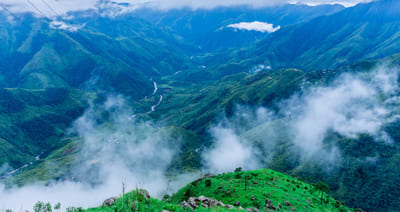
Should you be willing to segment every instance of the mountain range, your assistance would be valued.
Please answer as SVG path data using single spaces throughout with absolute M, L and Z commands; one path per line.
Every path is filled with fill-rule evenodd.
M 39 15 L 23 13 L 15 17 L 5 11 L 0 12 L 0 182 L 8 187 L 23 186 L 39 181 L 51 184 L 64 181 L 78 182 L 101 169 L 101 158 L 108 159 L 105 154 L 142 154 L 144 159 L 124 157 L 122 161 L 134 170 L 143 162 L 155 167 L 162 163 L 162 172 L 171 179 L 183 173 L 201 170 L 222 172 L 233 171 L 222 168 L 213 159 L 218 159 L 228 149 L 245 151 L 245 163 L 237 164 L 248 169 L 269 168 L 298 177 L 309 183 L 326 182 L 331 189 L 328 193 L 349 207 L 373 211 L 397 211 L 400 207 L 399 149 L 398 92 L 397 70 L 400 63 L 400 15 L 400 2 L 392 0 L 379 0 L 346 8 L 340 5 L 309 6 L 300 4 L 281 5 L 262 8 L 242 7 L 223 7 L 194 10 L 190 8 L 163 10 L 144 8 L 115 16 L 105 15 L 100 11 L 70 12 L 70 19 L 60 17 L 50 20 Z M 227 26 L 240 23 L 248 24 L 256 21 L 281 27 L 273 32 L 237 29 Z M 148 158 L 148 149 L 141 151 L 141 140 L 148 141 L 149 137 L 158 142 L 158 138 L 167 144 L 156 143 L 157 161 Z M 158 157 L 164 156 L 163 147 L 171 147 L 174 151 L 165 166 Z M 108 147 L 113 142 L 129 145 L 126 147 Z M 93 186 L 98 185 L 101 180 L 96 178 L 89 182 Z M 228 163 L 240 158 L 239 154 L 227 159 Z M 85 169 L 76 169 L 77 164 L 85 164 Z M 87 140 L 99 142 L 95 145 L 89 145 Z M 97 157 L 81 158 L 90 153 Z M 138 125 L 133 128 L 132 119 Z

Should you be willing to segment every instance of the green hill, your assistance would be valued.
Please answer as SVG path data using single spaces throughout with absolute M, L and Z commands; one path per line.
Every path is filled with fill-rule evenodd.
M 256 208 L 262 210 L 273 211 L 277 210 L 282 211 L 354 211 L 345 206 L 340 202 L 335 200 L 325 192 L 317 189 L 328 190 L 322 182 L 315 185 L 305 183 L 296 178 L 268 169 L 261 169 L 252 171 L 236 171 L 232 173 L 220 174 L 216 176 L 209 175 L 188 184 L 171 196 L 165 196 L 162 201 L 154 198 L 148 198 L 146 192 L 142 190 L 132 191 L 117 199 L 116 202 L 109 207 L 101 207 L 84 210 L 89 212 L 124 211 L 160 211 L 164 210 L 173 211 L 192 211 L 188 208 L 182 208 L 182 202 L 187 201 L 191 197 L 199 197 L 204 196 L 222 202 L 216 207 L 198 207 L 193 211 L 246 211 L 245 209 Z M 267 201 L 269 208 L 265 208 Z M 233 206 L 231 210 L 227 208 Z

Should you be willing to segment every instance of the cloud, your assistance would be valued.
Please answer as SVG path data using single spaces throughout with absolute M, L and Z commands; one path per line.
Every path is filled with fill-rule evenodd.
M 334 132 L 346 137 L 355 139 L 361 134 L 369 134 L 375 137 L 377 141 L 382 141 L 387 143 L 391 143 L 391 139 L 385 133 L 381 131 L 384 124 L 394 120 L 390 118 L 395 108 L 387 103 L 393 100 L 392 96 L 396 95 L 399 91 L 397 85 L 398 71 L 396 70 L 381 67 L 374 72 L 366 74 L 344 74 L 333 82 L 330 86 L 324 87 L 313 87 L 300 97 L 293 97 L 286 102 L 285 114 L 292 117 L 292 126 L 293 142 L 308 156 L 323 153 L 329 154 L 323 149 L 324 145 L 324 141 L 330 132 Z
M 280 29 L 280 26 L 274 27 L 273 24 L 272 24 L 265 22 L 253 21 L 255 22 L 242 22 L 234 24 L 227 25 L 227 27 L 235 29 L 251 31 L 258 31 L 264 33 L 266 32 L 271 33 L 276 31 Z
M 65 207 L 72 206 L 85 208 L 98 206 L 108 197 L 121 195 L 123 182 L 126 186 L 125 191 L 130 191 L 137 187 L 147 189 L 153 197 L 161 197 L 167 192 L 171 193 L 193 179 L 193 174 L 186 174 L 178 176 L 171 181 L 164 175 L 176 153 L 176 147 L 167 139 L 169 133 L 161 126 L 153 122 L 141 121 L 131 118 L 132 113 L 126 104 L 126 100 L 121 95 L 111 95 L 102 103 L 92 103 L 83 116 L 75 121 L 70 133 L 79 137 L 81 149 L 75 160 L 67 180 L 62 182 L 52 182 L 47 186 L 42 183 L 36 183 L 19 188 L 7 189 L 0 185 L 0 210 L 9 208 L 18 211 L 22 209 L 30 210 L 37 201 L 51 202 L 53 204 L 59 202 Z
M 50 24 L 50 28 L 63 30 L 71 32 L 76 32 L 85 26 L 84 24 L 80 25 L 72 25 L 62 21 L 52 21 Z
M 226 7 L 244 5 L 255 7 L 263 7 L 291 3 L 299 3 L 313 5 L 338 3 L 347 6 L 352 6 L 361 2 L 369 2 L 372 0 L 344 0 L 340 1 L 334 0 L 301 0 L 297 1 L 289 0 L 250 0 L 252 1 L 244 0 L 202 0 L 198 1 L 188 0 L 116 0 L 112 1 L 108 0 L 28 0 L 2 0 L 0 4 L 7 7 L 14 12 L 32 12 L 39 15 L 43 14 L 49 17 L 65 15 L 69 12 L 92 10 L 101 10 L 101 7 L 106 5 L 119 13 L 130 12 L 139 7 L 149 7 L 167 10 L 170 9 L 187 7 L 194 9 L 211 9 L 217 7 L 224 6 Z
M 204 163 L 205 169 L 213 173 L 232 172 L 236 168 L 241 167 L 248 170 L 253 169 L 259 168 L 261 167 L 254 154 L 255 150 L 250 146 L 246 145 L 246 141 L 241 138 L 231 129 L 224 128 L 219 126 L 212 129 L 212 134 L 215 141 L 213 148 L 206 152 L 202 155 Z
M 203 160 L 209 171 L 232 171 L 237 167 L 241 166 L 246 169 L 267 167 L 277 150 L 280 156 L 282 150 L 276 149 L 278 145 L 285 143 L 285 151 L 289 151 L 293 158 L 293 164 L 297 159 L 301 162 L 308 161 L 322 165 L 327 172 L 341 163 L 341 151 L 336 145 L 336 141 L 342 137 L 357 139 L 363 134 L 370 134 L 376 142 L 381 142 L 390 146 L 393 141 L 389 134 L 384 131 L 384 126 L 399 119 L 399 115 L 395 114 L 400 103 L 398 80 L 399 70 L 382 66 L 373 71 L 364 73 L 344 73 L 327 85 L 316 85 L 306 88 L 289 98 L 278 103 L 278 112 L 261 107 L 257 108 L 238 106 L 233 117 L 220 120 L 210 131 L 215 144 L 204 151 Z

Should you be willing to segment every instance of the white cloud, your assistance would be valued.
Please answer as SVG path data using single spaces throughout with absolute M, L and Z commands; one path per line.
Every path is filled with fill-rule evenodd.
M 266 32 L 271 33 L 276 31 L 280 29 L 280 26 L 274 27 L 273 24 L 272 24 L 265 22 L 253 21 L 255 22 L 242 22 L 228 25 L 227 27 L 241 30 L 254 31 L 258 31 L 264 33 Z
M 250 145 L 246 145 L 246 141 L 241 138 L 231 129 L 219 126 L 212 129 L 212 134 L 215 140 L 215 144 L 212 148 L 207 151 L 203 153 L 203 162 L 205 166 L 205 169 L 213 173 L 230 172 L 234 171 L 236 168 L 241 167 L 247 169 L 255 169 L 261 167 L 258 162 L 255 156 L 256 154 L 254 150 Z
M 73 126 L 72 133 L 78 135 L 82 141 L 80 152 L 72 166 L 71 175 L 74 179 L 61 182 L 52 182 L 48 187 L 42 183 L 37 183 L 19 188 L 7 189 L 0 183 L 0 211 L 7 209 L 13 209 L 13 211 L 20 211 L 31 210 L 34 204 L 38 201 L 50 202 L 54 205 L 59 201 L 64 208 L 69 206 L 82 207 L 86 208 L 99 206 L 107 198 L 120 195 L 122 190 L 122 182 L 126 184 L 126 191 L 130 191 L 138 187 L 148 190 L 152 196 L 161 197 L 167 192 L 172 192 L 195 178 L 193 174 L 182 175 L 173 180 L 172 184 L 165 174 L 176 151 L 176 147 L 169 142 L 166 138 L 168 134 L 167 130 L 162 130 L 158 125 L 148 122 L 143 122 L 130 118 L 132 113 L 126 105 L 124 98 L 120 96 L 111 96 L 102 104 L 92 104 L 82 117 L 76 120 Z M 0 168 L 0 172 L 8 167 Z M 98 121 L 106 118 L 105 122 Z
M 313 6 L 324 4 L 340 4 L 346 7 L 350 7 L 355 5 L 359 3 L 367 3 L 375 0 L 301 0 L 299 1 L 293 1 L 290 3 L 301 3 Z
M 138 7 L 152 7 L 162 9 L 180 8 L 187 7 L 195 9 L 202 8 L 209 9 L 221 6 L 231 6 L 246 5 L 256 7 L 262 7 L 280 4 L 295 3 L 299 3 L 313 5 L 338 3 L 347 6 L 352 6 L 361 2 L 369 2 L 372 0 L 344 0 L 340 1 L 334 0 L 301 0 L 297 1 L 289 0 L 242 0 L 201 0 L 197 1 L 189 0 L 116 0 L 112 1 L 106 0 L 28 0 L 1 0 L 1 4 L 8 7 L 12 12 L 33 12 L 40 15 L 42 13 L 49 17 L 60 15 L 64 15 L 69 12 L 74 11 L 82 11 L 92 9 L 98 10 L 99 5 L 106 4 L 114 6 L 112 7 L 120 6 L 120 11 L 129 12 Z M 28 2 L 30 1 L 37 9 L 36 9 Z M 116 5 L 109 2 L 117 3 Z
M 51 28 L 63 30 L 71 32 L 77 32 L 77 31 L 85 26 L 84 24 L 80 25 L 74 25 L 68 24 L 62 21 L 52 21 L 50 24 L 50 26 Z
M 278 104 L 279 112 L 272 112 L 272 110 L 239 106 L 232 117 L 222 119 L 217 126 L 212 128 L 211 133 L 215 143 L 202 154 L 207 169 L 214 171 L 231 171 L 240 166 L 244 168 L 265 167 L 272 160 L 271 155 L 275 154 L 276 146 L 282 145 L 282 141 L 288 141 L 291 145 L 286 148 L 296 158 L 306 161 L 311 161 L 321 164 L 327 172 L 341 163 L 341 152 L 334 140 L 342 137 L 357 139 L 361 134 L 368 134 L 372 136 L 375 142 L 380 142 L 391 145 L 393 141 L 389 134 L 383 129 L 386 124 L 399 120 L 398 109 L 400 104 L 398 78 L 400 70 L 391 68 L 381 67 L 373 71 L 364 73 L 352 73 L 344 74 L 334 80 L 328 85 L 315 85 L 305 89 Z
M 375 71 L 366 75 L 345 74 L 334 81 L 331 86 L 325 87 L 314 87 L 303 96 L 290 99 L 286 107 L 287 113 L 292 116 L 292 131 L 294 143 L 304 151 L 308 155 L 317 154 L 323 152 L 324 140 L 330 132 L 335 132 L 343 136 L 350 138 L 356 138 L 361 134 L 366 133 L 372 135 L 378 140 L 390 143 L 391 139 L 381 129 L 384 124 L 392 121 L 391 114 L 394 109 L 387 101 L 393 101 L 392 95 L 395 95 L 398 91 L 397 77 L 399 71 L 382 67 Z

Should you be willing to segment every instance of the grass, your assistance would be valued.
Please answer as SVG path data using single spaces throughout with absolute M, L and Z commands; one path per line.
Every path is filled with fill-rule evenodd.
M 162 211 L 164 210 L 182 212 L 191 210 L 182 208 L 181 202 L 186 200 L 190 197 L 195 197 L 204 196 L 221 201 L 225 204 L 233 205 L 237 202 L 245 209 L 255 207 L 264 210 L 266 198 L 270 200 L 276 208 L 280 203 L 281 207 L 280 211 L 319 211 L 354 211 L 328 195 L 315 189 L 313 185 L 301 181 L 295 178 L 269 169 L 259 169 L 261 170 L 243 171 L 238 171 L 231 173 L 226 173 L 215 176 L 206 176 L 188 184 L 170 197 L 167 197 L 162 200 L 152 198 L 146 199 L 140 190 L 135 190 L 126 194 L 122 197 L 118 198 L 114 204 L 108 207 L 97 207 L 81 211 L 94 212 L 137 211 Z M 238 206 L 230 210 L 222 207 L 204 208 L 198 208 L 193 211 L 245 211 Z M 289 201 L 290 205 L 284 203 Z

